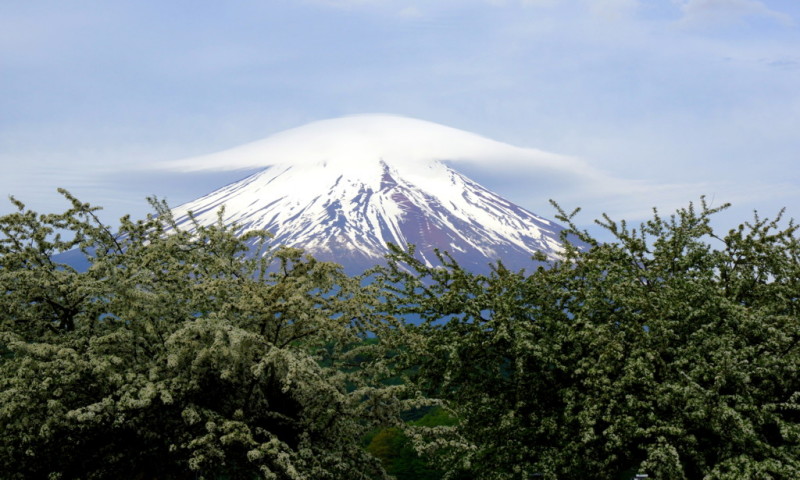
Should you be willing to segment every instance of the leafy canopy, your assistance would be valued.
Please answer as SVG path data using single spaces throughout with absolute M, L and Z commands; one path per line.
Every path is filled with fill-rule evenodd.
M 395 248 L 389 266 L 378 271 L 387 312 L 421 318 L 420 326 L 409 325 L 397 332 L 396 344 L 403 346 L 398 361 L 409 374 L 407 380 L 427 395 L 443 399 L 459 418 L 458 441 L 428 436 L 429 443 L 452 473 L 467 472 L 475 478 L 495 479 L 560 478 L 630 478 L 637 472 L 664 479 L 800 478 L 800 250 L 796 224 L 758 217 L 721 236 L 712 229 L 709 219 L 718 211 L 702 202 L 699 209 L 691 205 L 666 219 L 658 214 L 635 230 L 606 217 L 600 222 L 616 239 L 602 244 L 574 225 L 571 216 L 559 208 L 559 220 L 568 225 L 562 259 L 530 274 L 509 271 L 499 262 L 490 275 L 472 275 L 443 254 L 443 267 L 429 267 L 415 259 L 412 252 Z M 583 250 L 567 242 L 572 234 L 593 248 Z
M 800 245 L 794 223 L 758 218 L 720 235 L 709 222 L 718 209 L 690 206 L 665 219 L 658 214 L 635 229 L 606 217 L 600 222 L 616 239 L 602 244 L 572 224 L 573 215 L 558 209 L 566 226 L 562 258 L 529 274 L 510 271 L 498 262 L 490 275 L 473 275 L 442 254 L 443 267 L 430 267 L 416 260 L 412 250 L 395 248 L 387 267 L 377 268 L 369 288 L 344 275 L 336 265 L 316 261 L 294 248 L 269 249 L 269 237 L 260 231 L 237 236 L 236 227 L 194 225 L 190 232 L 176 225 L 164 203 L 153 202 L 157 213 L 137 222 L 124 217 L 116 234 L 96 220 L 95 209 L 64 193 L 72 205 L 65 213 L 40 215 L 15 201 L 19 211 L 0 219 L 0 471 L 8 478 L 385 478 L 382 463 L 359 445 L 366 432 L 374 432 L 368 448 L 397 474 L 491 479 L 630 478 L 638 472 L 669 479 L 786 479 L 800 477 L 800 316 Z M 424 404 L 441 404 L 447 421 L 401 423 L 400 412 Z M 80 256 L 88 267 L 80 272 L 63 262 L 64 255 Z M 394 318 L 419 318 L 420 324 L 398 324 Z M 377 339 L 363 341 L 367 331 L 377 332 Z M 416 455 L 434 458 L 426 467 Z M 589 250 L 569 243 L 575 237 Z
M 0 470 L 3 478 L 263 478 L 272 479 L 383 478 L 381 464 L 358 445 L 362 435 L 376 426 L 398 423 L 400 386 L 389 387 L 372 380 L 380 371 L 369 366 L 369 344 L 358 347 L 365 331 L 371 327 L 370 301 L 355 281 L 343 275 L 339 266 L 316 261 L 291 248 L 268 249 L 268 234 L 254 231 L 237 238 L 235 227 L 194 225 L 191 232 L 175 225 L 165 204 L 153 201 L 157 213 L 137 222 L 124 217 L 116 234 L 96 219 L 94 208 L 63 192 L 72 207 L 60 214 L 37 214 L 15 200 L 18 211 L 0 218 Z M 82 257 L 88 268 L 81 272 L 58 260 L 63 252 Z

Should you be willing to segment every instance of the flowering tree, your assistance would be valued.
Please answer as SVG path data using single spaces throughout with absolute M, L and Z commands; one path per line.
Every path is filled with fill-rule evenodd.
M 709 219 L 717 211 L 702 203 L 700 210 L 691 206 L 666 219 L 657 214 L 635 230 L 606 218 L 600 222 L 616 239 L 602 244 L 573 225 L 571 216 L 560 210 L 559 219 L 570 227 L 564 232 L 565 250 L 561 259 L 530 274 L 511 272 L 498 263 L 490 275 L 472 275 L 443 255 L 444 267 L 428 267 L 409 254 L 396 248 L 390 265 L 379 273 L 388 312 L 421 318 L 422 324 L 398 331 L 399 360 L 411 383 L 428 395 L 444 399 L 459 419 L 460 440 L 429 442 L 428 447 L 439 451 L 440 465 L 484 479 L 571 478 L 632 478 L 637 472 L 664 479 L 800 478 L 800 245 L 795 224 L 757 218 L 721 235 L 712 230 Z M 593 247 L 585 250 L 568 244 L 571 234 Z
M 383 478 L 381 464 L 358 446 L 364 432 L 377 426 L 396 423 L 401 404 L 396 393 L 404 387 L 391 387 L 372 381 L 374 372 L 364 359 L 375 358 L 360 341 L 370 322 L 361 288 L 335 265 L 316 261 L 291 248 L 268 249 L 268 235 L 257 231 L 237 238 L 234 227 L 195 225 L 192 231 L 178 229 L 164 204 L 153 201 L 158 213 L 136 222 L 124 217 L 116 234 L 96 219 L 94 209 L 64 192 L 72 207 L 62 214 L 36 214 L 14 199 L 18 211 L 0 219 L 0 469 L 2 478 L 243 478 L 298 479 Z M 82 272 L 60 261 L 62 252 L 82 257 L 88 267 Z

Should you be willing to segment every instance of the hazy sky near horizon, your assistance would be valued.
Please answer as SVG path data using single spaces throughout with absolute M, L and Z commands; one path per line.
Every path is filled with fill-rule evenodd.
M 586 223 L 603 210 L 616 217 L 641 218 L 653 205 L 668 210 L 706 194 L 716 204 L 732 201 L 737 222 L 756 209 L 769 215 L 785 205 L 790 215 L 800 216 L 800 1 L 792 0 L 234 0 L 226 2 L 122 0 L 0 2 L 0 194 L 12 194 L 40 211 L 58 211 L 67 206 L 54 190 L 64 186 L 85 201 L 105 207 L 104 219 L 112 222 L 126 212 L 139 217 L 150 210 L 143 198 L 154 193 L 176 206 L 241 177 L 245 172 L 189 174 L 152 169 L 154 164 L 217 152 L 313 121 L 353 114 L 381 112 L 418 118 L 477 133 L 512 145 L 535 148 L 574 158 L 628 187 L 600 198 L 593 189 L 556 195 L 568 207 L 584 205 Z M 485 165 L 466 172 L 475 179 L 533 212 L 552 217 L 552 210 L 535 186 L 540 180 L 535 169 L 507 172 Z M 9 202 L 0 202 L 0 214 L 13 210 Z

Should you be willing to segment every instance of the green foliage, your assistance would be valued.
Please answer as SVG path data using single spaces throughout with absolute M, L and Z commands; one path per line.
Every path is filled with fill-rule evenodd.
M 572 216 L 560 211 L 559 219 L 568 225 L 561 259 L 530 274 L 509 271 L 498 263 L 490 275 L 473 275 L 442 255 L 443 267 L 429 267 L 414 259 L 413 253 L 395 248 L 389 266 L 377 272 L 386 311 L 392 314 L 419 316 L 424 322 L 399 329 L 392 341 L 402 346 L 396 361 L 420 393 L 445 400 L 459 420 L 458 428 L 422 431 L 413 439 L 419 448 L 438 455 L 438 465 L 484 479 L 526 479 L 539 473 L 544 478 L 623 478 L 627 472 L 641 472 L 662 479 L 787 479 L 800 477 L 800 305 L 800 245 L 795 224 L 757 217 L 720 237 L 710 226 L 710 217 L 720 209 L 709 209 L 703 200 L 700 210 L 691 205 L 666 219 L 657 214 L 635 230 L 606 218 L 600 223 L 616 237 L 614 242 L 600 243 L 572 223 Z M 570 235 L 594 247 L 585 251 L 567 242 Z
M 382 385 L 377 343 L 360 343 L 367 329 L 374 329 L 369 306 L 373 302 L 355 281 L 343 275 L 337 265 L 318 262 L 290 248 L 268 249 L 268 235 L 256 231 L 237 239 L 234 227 L 195 225 L 191 232 L 176 225 L 164 204 L 153 201 L 157 213 L 137 222 L 124 217 L 116 235 L 96 219 L 93 208 L 64 193 L 72 207 L 62 214 L 36 214 L 17 201 L 18 212 L 0 218 L 0 474 L 1 478 L 244 478 L 297 479 L 384 478 L 380 463 L 358 445 L 364 433 L 378 426 L 399 423 L 399 412 L 407 408 L 399 399 L 404 387 Z M 82 251 L 89 266 L 85 273 L 56 262 L 54 255 L 75 249 Z
M 292 248 L 269 249 L 269 235 L 255 231 L 238 238 L 234 227 L 191 225 L 189 230 L 176 225 L 164 203 L 153 202 L 157 214 L 135 222 L 126 217 L 115 234 L 97 220 L 94 209 L 63 192 L 72 205 L 65 213 L 40 215 L 15 201 L 19 211 L 0 218 L 0 478 L 264 478 L 275 479 L 442 478 L 521 479 L 536 478 L 629 478 L 638 471 L 659 479 L 787 479 L 800 477 L 800 245 L 794 223 L 758 217 L 721 236 L 709 226 L 716 209 L 688 207 L 665 219 L 658 214 L 634 230 L 606 217 L 600 222 L 617 240 L 602 244 L 574 226 L 571 216 L 560 210 L 559 220 L 568 225 L 560 259 L 530 274 L 509 271 L 499 262 L 489 275 L 473 275 L 442 254 L 443 267 L 428 267 L 396 247 L 387 267 L 377 269 L 371 286 L 345 276 L 337 265 L 319 262 Z M 89 269 L 80 272 L 57 260 L 65 251 L 81 251 Z M 407 326 L 395 319 L 412 315 L 423 323 Z M 568 242 L 573 237 L 593 247 L 586 251 Z
M 365 449 L 381 461 L 387 472 L 392 475 L 398 480 L 438 480 L 442 478 L 443 472 L 433 466 L 416 452 L 412 442 L 400 427 L 389 427 L 373 432 Z M 441 408 L 434 408 L 420 419 L 410 422 L 411 426 L 435 427 L 440 426 L 451 426 L 456 424 L 456 419 Z

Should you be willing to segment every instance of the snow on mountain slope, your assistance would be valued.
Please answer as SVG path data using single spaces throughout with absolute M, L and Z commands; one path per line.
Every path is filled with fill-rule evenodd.
M 358 271 L 380 262 L 388 251 L 386 243 L 415 244 L 420 258 L 427 263 L 436 264 L 434 248 L 449 252 L 463 267 L 485 272 L 489 263 L 499 259 L 512 268 L 532 268 L 531 256 L 537 250 L 554 256 L 559 250 L 559 226 L 504 199 L 450 168 L 444 161 L 469 161 L 480 156 L 502 158 L 531 152 L 465 132 L 424 121 L 382 115 L 365 115 L 312 123 L 230 151 L 175 163 L 173 167 L 191 170 L 266 167 L 262 171 L 174 209 L 173 213 L 180 223 L 188 225 L 188 212 L 192 212 L 202 225 L 216 222 L 219 208 L 225 206 L 224 222 L 238 224 L 243 230 L 260 229 L 274 232 L 276 244 L 301 247 L 319 258 L 344 264 L 349 271 Z M 558 157 L 543 153 L 540 160 L 545 163 L 556 161 Z

